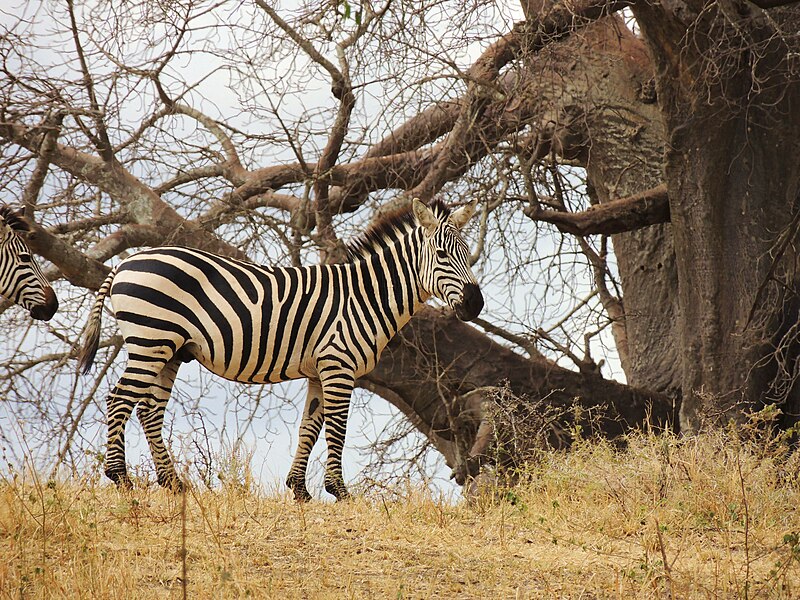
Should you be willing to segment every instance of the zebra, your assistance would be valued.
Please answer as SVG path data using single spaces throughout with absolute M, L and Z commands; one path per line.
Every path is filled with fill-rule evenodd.
M 32 318 L 47 321 L 53 317 L 59 306 L 57 298 L 50 284 L 38 264 L 34 259 L 22 236 L 30 233 L 30 227 L 21 210 L 16 211 L 7 205 L 0 205 L 0 294 L 29 311 Z
M 308 458 L 324 424 L 328 451 L 323 485 L 338 501 L 349 497 L 342 474 L 342 454 L 351 395 L 356 379 L 372 370 L 389 341 L 432 295 L 449 305 L 461 320 L 473 320 L 482 311 L 484 300 L 470 266 L 469 251 L 460 231 L 476 211 L 474 202 L 453 210 L 438 199 L 429 206 L 415 198 L 408 206 L 385 215 L 347 246 L 348 259 L 340 263 L 293 267 L 261 266 L 185 247 L 160 247 L 143 250 L 118 263 L 101 285 L 89 317 L 80 354 L 80 369 L 87 374 L 97 352 L 104 299 L 109 295 L 128 354 L 127 367 L 107 398 L 108 435 L 105 474 L 120 487 L 131 487 L 125 460 L 124 428 L 135 407 L 155 465 L 158 484 L 176 491 L 184 490 L 162 438 L 164 413 L 181 363 L 196 360 L 216 375 L 236 382 L 265 384 L 306 377 L 308 385 L 297 449 L 286 482 L 298 502 L 311 500 L 305 483 Z

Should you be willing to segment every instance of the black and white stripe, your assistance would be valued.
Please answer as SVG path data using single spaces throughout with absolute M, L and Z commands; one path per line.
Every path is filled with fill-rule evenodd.
M 267 383 L 307 377 L 309 384 L 298 449 L 286 482 L 298 500 L 310 499 L 304 480 L 309 455 L 324 423 L 328 452 L 324 487 L 339 499 L 348 496 L 342 477 L 341 459 L 351 394 L 356 379 L 373 369 L 387 343 L 431 295 L 438 296 L 466 320 L 477 317 L 484 303 L 469 264 L 469 251 L 459 232 L 474 212 L 474 204 L 452 212 L 440 202 L 429 208 L 415 199 L 408 209 L 386 216 L 350 247 L 350 260 L 346 263 L 292 268 L 260 266 L 188 248 L 164 247 L 142 251 L 117 264 L 100 288 L 88 322 L 80 365 L 85 373 L 92 363 L 98 346 L 103 302 L 109 294 L 128 353 L 127 367 L 108 399 L 108 444 L 105 473 L 119 485 L 130 485 L 125 462 L 124 429 L 135 406 L 148 441 L 160 484 L 178 490 L 181 486 L 162 438 L 163 415 L 181 362 L 195 359 L 215 374 L 237 382 Z
M 26 309 L 34 319 L 49 320 L 58 309 L 58 302 L 54 292 L 47 279 L 21 236 L 29 232 L 30 228 L 21 211 L 16 211 L 5 205 L 0 205 L 0 294 Z

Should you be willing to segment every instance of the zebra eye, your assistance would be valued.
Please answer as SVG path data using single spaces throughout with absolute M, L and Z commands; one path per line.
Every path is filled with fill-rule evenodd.
M 28 263 L 31 262 L 31 254 L 21 253 L 19 256 L 20 261 L 24 263 Z
M 442 259 L 440 260 L 445 260 L 449 257 L 446 251 L 441 249 L 437 249 L 436 252 L 437 258 Z

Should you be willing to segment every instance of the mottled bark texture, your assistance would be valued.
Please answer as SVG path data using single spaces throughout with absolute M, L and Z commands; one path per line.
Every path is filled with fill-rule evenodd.
M 770 10 L 768 15 L 744 0 L 710 4 L 691 0 L 687 2 L 637 3 L 634 10 L 655 62 L 657 92 L 668 135 L 665 166 L 676 255 L 679 311 L 678 333 L 672 341 L 682 367 L 681 386 L 683 393 L 681 429 L 689 432 L 703 425 L 703 417 L 740 419 L 745 412 L 772 401 L 780 401 L 788 420 L 796 419 L 800 408 L 796 383 L 797 336 L 794 330 L 798 309 L 793 217 L 797 213 L 800 176 L 800 87 L 791 50 L 785 46 L 782 31 L 796 33 L 800 27 L 800 11 L 795 7 Z
M 653 69 L 643 42 L 627 29 L 618 17 L 609 17 L 590 25 L 565 42 L 529 57 L 527 62 L 536 79 L 550 83 L 541 87 L 541 95 L 548 107 L 544 118 L 556 122 L 555 149 L 560 155 L 576 159 L 586 168 L 590 188 L 600 203 L 644 193 L 663 184 L 664 129 L 659 107 L 652 92 Z M 680 359 L 675 344 L 678 307 L 676 272 L 670 224 L 656 224 L 648 227 L 629 227 L 627 232 L 613 234 L 612 239 L 623 291 L 622 306 L 606 305 L 609 314 L 617 319 L 613 331 L 627 380 L 632 385 L 672 396 L 680 395 Z

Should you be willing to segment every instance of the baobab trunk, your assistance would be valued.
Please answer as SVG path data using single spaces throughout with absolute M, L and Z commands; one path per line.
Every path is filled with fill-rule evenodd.
M 715 422 L 743 419 L 747 412 L 770 402 L 780 403 L 790 422 L 800 410 L 795 374 L 798 345 L 796 326 L 798 311 L 795 241 L 800 164 L 800 85 L 791 73 L 790 57 L 772 26 L 789 27 L 796 32 L 800 23 L 782 22 L 780 11 L 770 11 L 775 22 L 759 21 L 756 7 L 729 16 L 696 1 L 683 3 L 680 15 L 656 3 L 637 3 L 635 13 L 656 64 L 658 101 L 665 118 L 668 140 L 665 172 L 667 180 L 678 277 L 679 316 L 682 402 L 681 430 L 696 431 L 708 416 Z
M 601 20 L 576 33 L 566 42 L 530 59 L 528 63 L 539 79 L 547 73 L 560 84 L 557 95 L 543 95 L 550 104 L 552 113 L 570 117 L 557 119 L 562 129 L 555 148 L 561 155 L 580 162 L 586 169 L 588 186 L 594 201 L 601 203 L 634 195 L 659 186 L 664 182 L 663 160 L 665 144 L 665 130 L 653 87 L 653 68 L 644 43 L 631 32 L 619 17 L 613 16 Z M 620 299 L 600 297 L 614 322 L 613 331 L 625 377 L 630 385 L 678 398 L 681 385 L 680 357 L 676 343 L 678 302 L 676 272 L 670 224 L 658 224 L 634 231 L 612 235 L 612 240 L 622 293 Z M 606 275 L 606 285 L 613 297 L 614 288 Z M 602 290 L 596 274 L 595 286 Z

